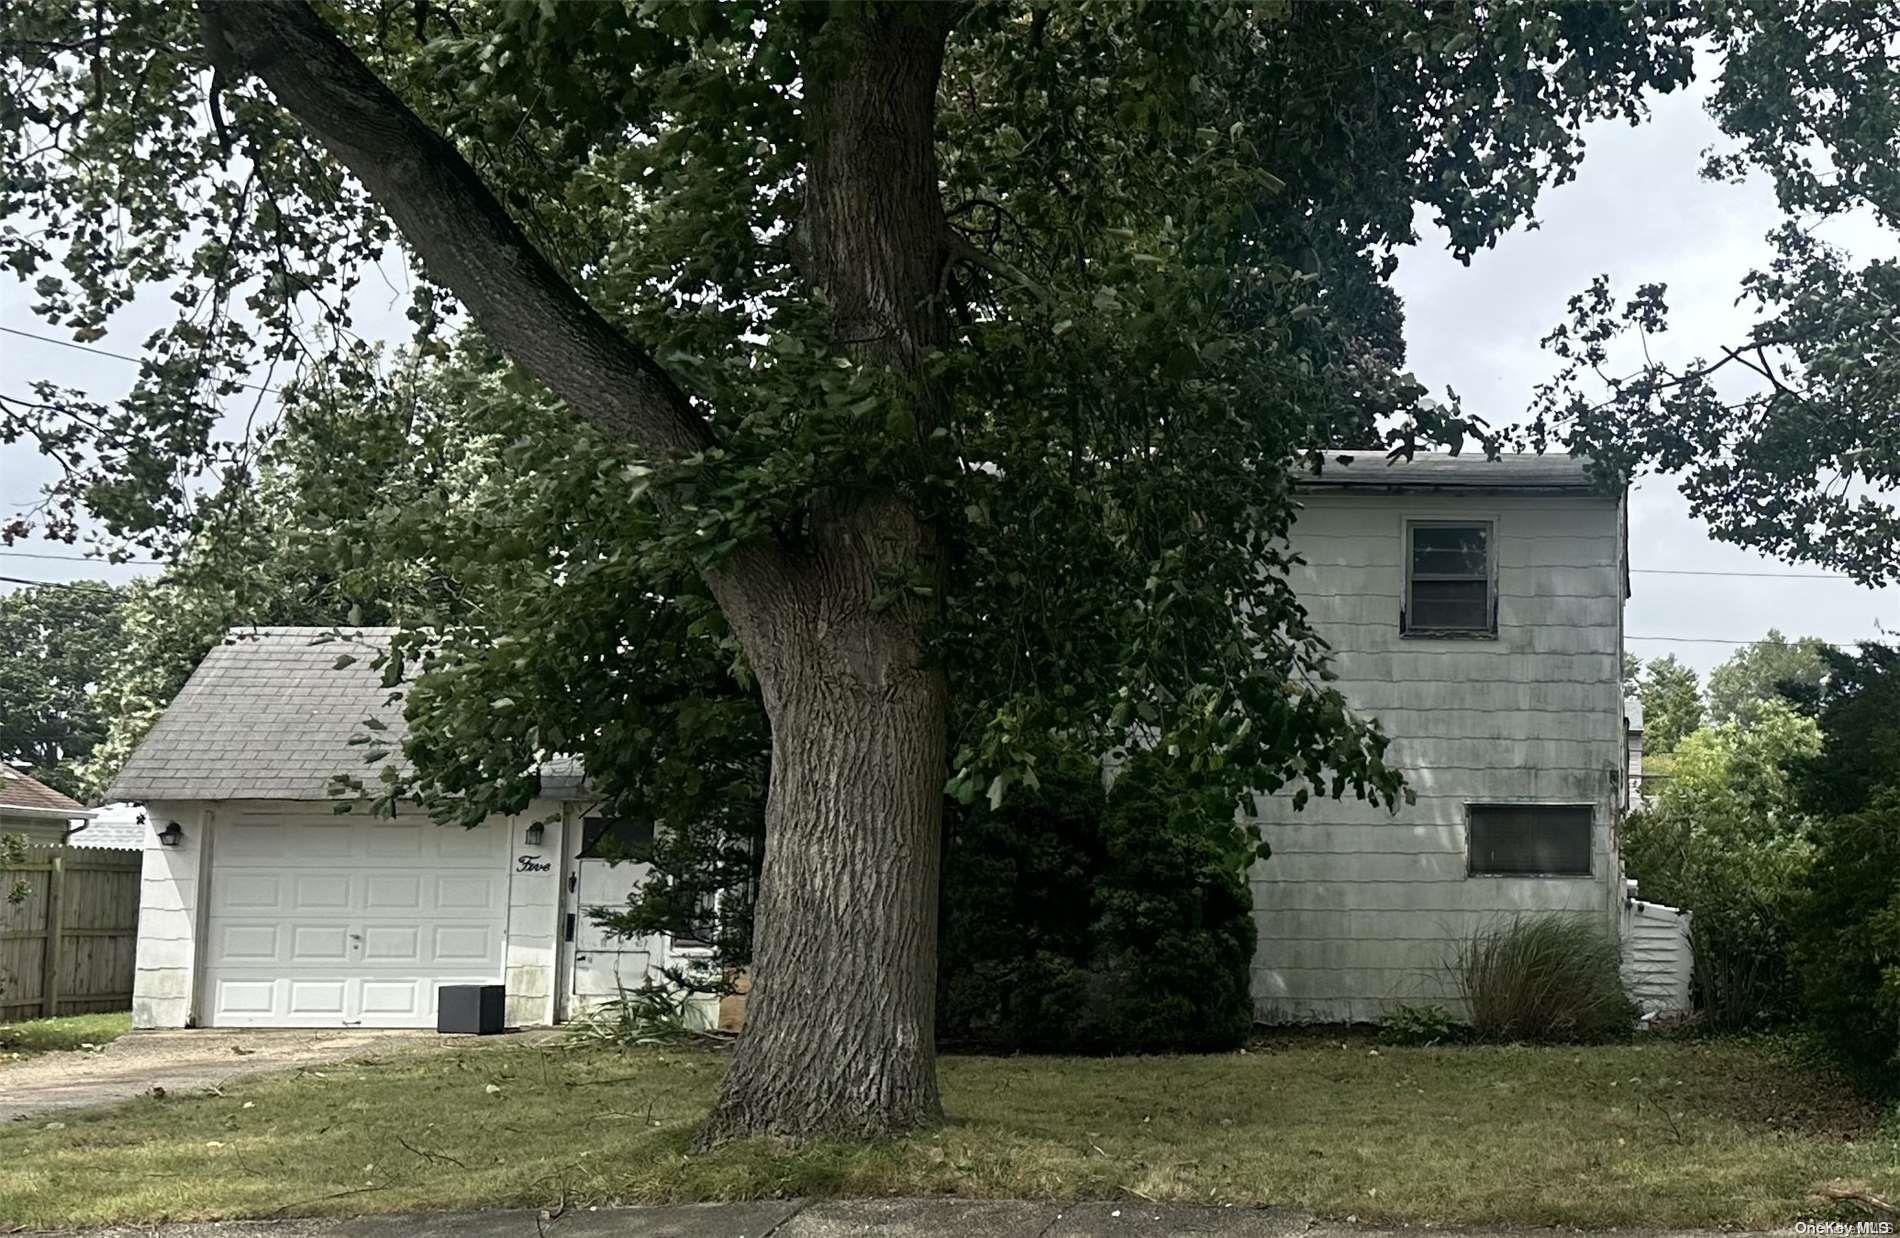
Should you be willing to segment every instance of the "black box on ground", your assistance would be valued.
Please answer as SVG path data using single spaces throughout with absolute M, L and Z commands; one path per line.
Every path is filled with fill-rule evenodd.
M 440 988 L 438 998 L 438 1033 L 488 1035 L 504 1031 L 505 989 L 501 984 L 483 985 L 448 985 Z

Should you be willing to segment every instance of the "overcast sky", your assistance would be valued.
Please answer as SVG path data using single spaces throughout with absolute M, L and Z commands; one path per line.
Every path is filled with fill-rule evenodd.
M 1723 140 L 1693 94 L 1656 101 L 1654 122 L 1634 129 L 1618 124 L 1595 126 L 1578 180 L 1544 196 L 1540 230 L 1515 233 L 1465 267 L 1447 257 L 1442 237 L 1429 230 L 1403 260 L 1396 280 L 1407 306 L 1411 369 L 1432 389 L 1456 388 L 1467 410 L 1495 421 L 1515 420 L 1554 365 L 1536 341 L 1563 317 L 1565 302 L 1599 272 L 1608 272 L 1619 295 L 1646 281 L 1665 281 L 1674 318 L 1662 347 L 1675 358 L 1713 350 L 1717 341 L 1737 339 L 1748 318 L 1734 304 L 1740 278 L 1767 253 L 1763 237 L 1779 220 L 1766 184 L 1708 184 L 1696 176 L 1702 150 Z M 1731 654 L 1734 642 L 1758 638 L 1770 628 L 1846 642 L 1900 626 L 1900 588 L 1865 590 L 1844 579 L 1813 578 L 1819 568 L 1783 563 L 1711 541 L 1665 477 L 1639 481 L 1632 495 L 1631 553 L 1636 576 L 1627 616 L 1632 649 L 1644 658 L 1671 652 L 1705 671 Z M 125 394 L 137 370 L 130 364 L 0 333 L 0 392 L 23 396 L 34 379 L 48 379 L 108 399 Z M 76 554 L 72 548 L 36 543 L 0 549 L 0 576 L 49 581 L 93 577 L 124 580 L 140 569 L 28 556 Z M 30 502 L 47 473 L 30 446 L 0 447 L 0 503 L 9 513 Z M 97 348 L 134 355 L 171 305 L 149 303 L 125 312 Z M 1837 221 L 1821 235 L 1864 256 L 1893 251 L 1892 239 L 1854 221 Z M 0 325 L 51 335 L 29 311 L 26 291 L 9 278 L 0 284 Z M 359 306 L 359 329 L 402 334 L 400 307 Z M 1670 575 L 1685 571 L 1731 575 Z

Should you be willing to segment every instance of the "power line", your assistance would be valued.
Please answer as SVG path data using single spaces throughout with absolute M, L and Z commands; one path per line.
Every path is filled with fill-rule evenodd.
M 14 327 L 0 326 L 0 331 L 24 338 L 142 366 L 147 364 L 146 360 L 139 357 L 107 350 L 22 330 Z M 237 386 L 248 389 L 273 394 L 280 394 L 279 389 L 257 384 L 241 382 Z
M 1734 577 L 1780 579 L 1853 579 L 1845 574 L 1827 573 L 1795 573 L 1670 569 L 1632 569 L 1632 573 L 1710 577 Z M 114 561 L 101 559 L 95 556 L 48 554 L 23 551 L 0 547 L 0 554 L 23 558 L 101 563 L 110 566 L 138 567 L 143 565 L 134 561 Z M 1653 639 L 1675 639 L 1658 637 Z
M 124 560 L 116 561 L 96 556 L 52 554 L 17 550 L 0 546 L 0 555 L 7 555 L 18 558 L 54 561 L 82 562 L 115 567 L 139 567 L 147 565 L 133 560 Z
M 114 587 L 106 582 L 95 580 L 55 581 L 34 580 L 0 575 L 0 583 L 37 587 L 110 588 Z
M 1852 580 L 1852 576 L 1842 573 L 1815 573 L 1678 569 L 1645 569 L 1631 568 L 1631 574 L 1646 574 L 1709 577 L 1737 577 L 1783 579 L 1829 579 Z
M 1624 640 L 1684 643 L 1709 643 L 1729 645 L 1746 645 L 1769 643 L 1761 638 L 1747 639 L 1625 634 Z M 1827 640 L 1823 639 L 1823 643 L 1839 646 L 1859 646 L 1876 642 L 1865 639 L 1857 640 Z M 1785 640 L 1777 643 L 1787 645 L 1795 642 Z

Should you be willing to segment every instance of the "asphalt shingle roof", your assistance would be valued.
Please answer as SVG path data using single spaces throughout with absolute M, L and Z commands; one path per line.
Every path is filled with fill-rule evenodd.
M 1584 458 L 1560 452 L 1510 454 L 1490 461 L 1480 452 L 1454 456 L 1444 452 L 1416 453 L 1411 460 L 1388 460 L 1384 451 L 1327 451 L 1320 474 L 1302 474 L 1298 483 L 1301 489 L 1349 488 L 1561 491 L 1592 493 L 1597 489 L 1587 474 Z
M 80 831 L 67 836 L 67 845 L 83 849 L 114 849 L 139 850 L 144 848 L 146 839 L 146 819 L 143 811 L 130 804 L 115 804 L 99 810 L 97 815 Z
M 89 811 L 79 802 L 51 788 L 20 771 L 0 766 L 0 810 L 11 808 L 31 810 L 35 812 L 65 812 L 75 817 L 90 816 Z
M 116 800 L 330 799 L 333 776 L 351 775 L 373 788 L 382 765 L 365 765 L 365 756 L 377 747 L 399 745 L 405 732 L 399 689 L 385 688 L 376 662 L 396 628 L 370 627 L 337 630 L 311 627 L 236 628 L 209 653 L 109 787 L 106 798 Z M 555 762 L 543 770 L 543 795 L 574 799 L 583 787 L 577 762 Z M 372 716 L 388 729 L 378 732 L 364 725 Z M 350 743 L 357 736 L 371 737 L 373 745 Z M 340 668 L 337 664 L 345 655 L 355 660 Z

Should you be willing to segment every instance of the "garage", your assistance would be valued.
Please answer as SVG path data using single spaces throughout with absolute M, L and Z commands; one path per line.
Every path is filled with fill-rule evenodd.
M 205 935 L 203 1010 L 212 1026 L 293 1027 L 433 1027 L 437 989 L 444 984 L 502 983 L 508 911 L 507 831 L 502 828 L 442 827 L 423 818 L 395 819 L 332 815 L 323 817 L 243 817 L 217 823 Z
M 132 1006 L 135 1028 L 435 1028 L 444 985 L 501 985 L 507 1026 L 547 1025 L 562 1018 L 573 990 L 579 821 L 592 800 L 578 762 L 550 759 L 535 770 L 536 793 L 513 812 L 492 814 L 473 827 L 437 824 L 411 801 L 372 802 L 377 775 L 404 770 L 402 689 L 385 686 L 382 671 L 393 629 L 236 628 L 210 651 L 113 780 L 107 798 L 139 804 L 147 820 Z

